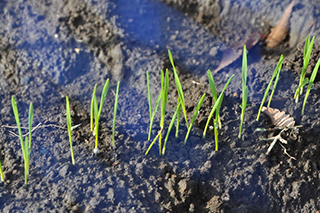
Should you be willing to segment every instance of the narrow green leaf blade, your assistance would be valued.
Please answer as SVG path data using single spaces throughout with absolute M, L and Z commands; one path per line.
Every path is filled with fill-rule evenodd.
M 194 121 L 203 103 L 204 99 L 206 95 L 205 92 L 200 99 L 197 105 L 193 115 L 192 119 L 188 128 L 188 129 L 187 133 L 185 137 L 184 144 L 186 144 L 188 137 L 192 127 Z
M 115 130 L 116 116 L 117 112 L 118 100 L 119 89 L 120 85 L 120 80 L 117 85 L 115 100 L 114 107 L 113 123 L 112 136 L 112 147 L 114 147 L 115 143 Z

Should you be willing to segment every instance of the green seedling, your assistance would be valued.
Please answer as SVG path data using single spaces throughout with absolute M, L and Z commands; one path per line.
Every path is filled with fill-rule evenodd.
M 320 63 L 320 58 L 319 58 L 310 78 L 309 84 L 307 90 L 304 100 L 302 110 L 302 115 L 304 115 L 305 105 L 310 92 L 312 86 L 316 77 L 319 67 Z
M 1 180 L 3 183 L 5 179 L 4 178 L 2 167 L 1 162 L 0 163 L 0 174 Z
M 215 102 L 216 102 L 218 97 L 216 88 L 214 80 L 212 74 L 210 70 L 207 71 L 209 84 L 210 88 L 214 101 Z M 220 130 L 222 126 L 221 124 L 221 121 L 219 113 L 216 113 L 216 118 L 215 118 L 219 125 Z M 217 112 L 219 111 L 218 109 Z
M 303 91 L 303 83 L 304 85 L 306 84 L 305 77 L 306 72 L 309 62 L 312 50 L 315 37 L 313 37 L 311 43 L 310 40 L 310 36 L 307 36 L 305 43 L 304 52 L 304 58 L 302 71 L 300 77 L 299 85 L 295 93 L 294 98 L 297 104 L 299 98 L 299 94 L 301 95 Z
M 148 70 L 146 74 L 147 76 L 147 80 L 148 96 L 149 109 L 150 117 L 150 122 L 148 138 L 149 141 L 151 137 L 151 133 L 153 122 L 155 115 L 156 112 L 158 108 L 161 98 L 161 94 L 160 92 L 156 101 L 156 103 L 153 110 L 152 109 L 152 103 L 150 87 L 149 82 L 149 74 Z
M 68 96 L 66 96 L 66 107 L 67 117 L 66 115 L 67 122 L 67 126 L 69 138 L 70 146 L 70 150 L 72 162 L 73 165 L 75 165 L 74 155 L 73 153 L 72 138 L 71 131 L 72 133 L 71 124 L 71 116 L 69 100 Z
M 215 150 L 218 151 L 218 126 L 219 126 L 216 119 L 213 119 L 214 134 L 215 142 Z
M 117 112 L 118 100 L 118 94 L 119 92 L 120 80 L 117 85 L 115 100 L 114 107 L 113 123 L 112 138 L 112 145 L 114 148 L 115 140 L 115 130 L 116 116 Z
M 177 90 L 181 104 L 183 112 L 184 115 L 187 128 L 189 127 L 186 111 L 184 97 L 182 87 L 178 76 L 177 71 L 174 64 L 172 55 L 170 50 L 168 50 L 169 58 L 173 68 L 174 73 L 174 77 L 176 85 Z
M 248 88 L 246 84 L 247 84 L 247 54 L 246 45 L 244 45 L 243 52 L 242 69 L 242 96 L 241 113 L 241 121 L 240 125 L 238 138 L 240 139 L 241 137 L 242 129 L 244 118 L 245 111 L 247 106 Z
M 262 108 L 264 104 L 266 98 L 269 91 L 274 78 L 277 76 L 274 84 L 273 89 L 268 102 L 267 108 L 269 108 L 272 98 L 278 82 L 282 65 L 283 59 L 284 59 L 283 55 L 281 55 L 277 66 L 275 69 L 271 79 L 268 85 L 263 98 L 261 103 L 260 106 L 257 117 L 256 121 L 257 120 L 258 122 L 261 112 Z
M 230 83 L 234 76 L 235 75 L 232 75 L 227 82 L 224 87 L 222 91 L 219 96 L 215 102 L 215 103 L 208 117 L 205 128 L 204 127 L 203 137 L 205 137 L 207 130 L 209 126 L 209 124 L 215 112 L 216 112 L 216 117 L 217 119 L 217 114 L 219 114 L 219 110 L 221 107 L 222 102 L 224 94 L 224 90 L 225 91 L 227 87 Z M 217 131 L 213 134 L 215 134 L 216 151 L 218 151 L 218 131 Z M 217 127 L 216 121 L 214 118 L 214 127 Z
M 194 121 L 203 103 L 204 99 L 206 95 L 207 94 L 203 94 L 198 103 L 195 110 L 191 121 L 189 125 L 187 133 L 185 137 L 184 144 L 186 144 L 188 137 L 192 127 Z
M 147 155 L 150 150 L 157 139 L 159 138 L 159 153 L 161 156 L 162 146 L 161 142 L 162 138 L 162 134 L 164 127 L 164 122 L 166 110 L 167 101 L 169 82 L 169 77 L 168 70 L 166 70 L 166 72 L 165 76 L 163 70 L 161 70 L 161 89 L 155 108 L 151 116 L 152 121 L 153 121 L 156 110 L 158 108 L 159 102 L 160 101 L 161 110 L 160 123 L 160 129 L 156 137 L 152 142 L 147 150 L 145 154 Z M 147 138 L 150 138 L 150 133 L 152 126 L 152 122 L 150 121 L 149 137 Z M 151 98 L 150 96 L 149 103 L 149 107 L 151 107 Z M 150 90 L 149 86 L 148 85 L 148 94 Z
M 24 141 L 23 138 L 20 123 L 19 119 L 19 115 L 17 105 L 14 97 L 12 95 L 12 106 L 14 114 L 18 129 L 21 145 L 24 161 L 25 179 L 25 183 L 27 187 L 27 176 L 29 172 L 30 159 L 31 147 L 32 131 L 33 111 L 33 105 L 34 104 L 30 103 L 29 110 L 29 117 L 28 121 L 29 125 L 29 141 L 27 136 Z
M 101 97 L 99 109 L 98 107 L 96 95 L 96 91 L 97 85 L 95 85 L 94 90 L 92 97 L 91 106 L 91 120 L 90 118 L 91 124 L 91 130 L 95 136 L 95 147 L 93 151 L 93 152 L 97 154 L 99 153 L 98 144 L 98 140 L 99 124 L 99 120 L 101 115 L 103 104 L 105 100 L 106 96 L 108 92 L 109 86 L 109 79 L 107 79 L 102 92 Z M 95 127 L 93 130 L 93 118 L 94 116 L 95 123 Z
M 173 126 L 174 122 L 176 118 L 179 114 L 180 112 L 181 114 L 181 104 L 178 100 L 178 104 L 177 106 L 174 114 L 169 125 L 166 136 L 164 143 L 164 145 L 162 149 L 162 155 L 166 154 L 165 153 L 165 152 L 167 141 L 169 137 L 169 135 Z M 177 126 L 179 125 L 179 121 L 177 119 Z
M 176 128 L 176 132 L 175 137 L 178 138 L 179 130 L 180 119 L 181 113 L 181 103 L 179 97 L 177 100 L 178 104 L 177 111 L 177 119 Z

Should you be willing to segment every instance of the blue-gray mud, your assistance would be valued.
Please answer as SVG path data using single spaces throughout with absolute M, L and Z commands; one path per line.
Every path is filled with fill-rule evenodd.
M 319 7 L 315 1 L 295 1 L 290 21 L 290 33 L 281 45 L 271 50 L 266 48 L 263 39 L 277 23 L 290 1 L 259 1 L 151 0 L 43 1 L 1 1 L 0 6 L 0 107 L 0 158 L 6 181 L 0 184 L 0 202 L 2 212 L 313 212 L 320 210 L 319 179 L 320 175 L 319 116 L 319 84 L 317 80 L 307 102 L 305 115 L 301 116 L 303 94 L 297 105 L 293 99 L 303 62 L 303 43 L 307 35 L 316 36 L 314 48 L 308 70 L 309 75 L 320 55 L 319 44 Z M 160 70 L 168 68 L 170 79 L 165 132 L 174 113 L 178 95 L 167 50 L 172 52 L 184 93 L 189 122 L 200 97 L 206 93 L 205 100 L 199 112 L 186 145 L 183 143 L 187 128 L 182 115 L 178 135 L 175 139 L 175 125 L 170 135 L 165 155 L 160 156 L 157 142 L 148 155 L 144 154 L 151 142 L 147 140 L 149 127 L 149 115 L 146 80 L 146 71 L 150 71 L 150 82 L 153 106 L 160 90 Z M 202 137 L 204 126 L 213 105 L 213 99 L 205 77 L 208 69 L 214 70 L 219 64 L 224 51 L 231 47 L 240 47 L 252 33 L 260 33 L 263 37 L 248 53 L 248 80 L 249 96 L 242 136 L 238 139 L 241 108 L 241 58 L 213 75 L 219 94 L 230 75 L 236 74 L 226 91 L 220 113 L 223 128 L 219 130 L 219 150 L 215 152 L 215 143 L 211 129 L 206 137 Z M 271 142 L 261 139 L 273 136 L 276 132 L 256 132 L 255 128 L 268 128 L 272 126 L 267 116 L 262 115 L 259 122 L 255 121 L 262 97 L 282 52 L 285 57 L 278 86 L 271 106 L 291 115 L 301 127 L 297 133 L 288 132 L 282 136 L 289 142 L 283 145 L 294 160 L 284 153 L 284 149 L 277 143 L 269 155 L 265 154 Z M 28 186 L 24 185 L 23 158 L 11 105 L 11 95 L 16 96 L 22 125 L 26 128 L 29 102 L 33 102 L 35 111 L 33 138 Z M 101 115 L 99 131 L 99 155 L 92 154 L 95 138 L 90 130 L 90 104 L 94 85 L 98 84 L 97 95 L 99 97 L 107 77 L 111 84 Z M 72 166 L 66 124 L 65 95 L 70 97 L 73 125 L 82 124 L 73 131 L 73 148 L 76 164 Z M 115 147 L 111 147 L 113 110 L 116 82 L 121 80 L 116 124 Z M 152 130 L 153 139 L 159 130 L 160 115 L 158 111 Z

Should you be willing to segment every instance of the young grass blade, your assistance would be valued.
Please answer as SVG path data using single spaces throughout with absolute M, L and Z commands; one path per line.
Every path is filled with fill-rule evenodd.
M 29 171 L 29 158 L 30 156 L 28 150 L 28 137 L 25 137 L 25 143 L 23 147 L 22 146 L 23 151 L 24 159 L 25 177 L 25 184 L 27 187 L 27 178 Z
M 12 106 L 14 114 L 18 129 L 20 141 L 21 141 L 21 147 L 23 147 L 23 140 L 24 142 L 21 129 L 20 124 L 18 110 L 16 102 L 14 97 L 12 95 Z
M 12 106 L 15 118 L 18 128 L 21 145 L 24 161 L 25 180 L 25 182 L 26 186 L 27 184 L 27 176 L 29 172 L 29 156 L 30 158 L 29 149 L 28 140 L 26 136 L 24 142 L 23 138 L 20 123 L 19 119 L 19 115 L 17 105 L 14 97 L 12 95 Z M 30 118 L 29 116 L 29 120 L 30 122 Z M 32 115 L 33 113 L 33 112 L 31 113 Z M 29 134 L 31 133 L 30 131 Z M 30 116 L 30 112 L 29 115 Z
M 192 119 L 188 128 L 188 129 L 187 133 L 185 137 L 184 144 L 186 144 L 188 137 L 192 127 L 194 121 L 203 103 L 205 96 L 207 95 L 204 93 L 198 103 L 194 112 Z
M 71 128 L 71 115 L 70 108 L 69 99 L 67 95 L 66 97 L 66 103 L 67 119 L 67 126 L 69 139 L 70 145 L 70 150 L 71 154 L 72 164 L 75 165 L 75 163 L 73 151 L 72 141 Z
M 149 109 L 150 119 L 151 121 L 152 113 L 152 107 L 151 92 L 149 82 L 149 73 L 147 70 L 146 74 L 147 80 L 148 97 Z
M 233 78 L 234 77 L 234 73 L 229 79 L 225 85 L 222 91 L 214 105 L 209 115 L 205 128 L 203 133 L 203 137 L 205 137 L 207 129 L 209 125 L 209 123 L 216 109 L 221 107 L 222 101 L 221 99 L 223 99 L 223 94 L 229 84 Z
M 101 97 L 99 109 L 98 115 L 98 119 L 99 121 L 100 117 L 102 111 L 102 107 L 105 100 L 106 96 L 108 92 L 109 86 L 109 79 L 107 79 L 102 92 Z
M 32 137 L 32 129 L 33 113 L 33 105 L 34 104 L 30 103 L 29 108 L 29 118 L 28 122 L 29 126 L 29 149 L 31 149 L 31 145 L 32 141 L 31 143 Z
M 169 79 L 168 70 L 166 70 L 165 78 L 162 69 L 161 71 L 161 94 L 162 92 L 161 99 L 161 113 L 160 128 L 163 128 L 164 124 L 165 115 L 166 111 L 167 99 L 168 93 Z
M 211 72 L 209 69 L 208 72 L 207 70 L 209 84 L 212 95 L 214 99 L 214 101 L 216 101 L 218 97 L 217 94 L 215 83 Z
M 27 173 L 29 173 L 30 158 L 32 138 L 32 129 L 33 113 L 33 105 L 34 104 L 30 103 L 29 108 L 29 116 L 28 120 L 29 132 L 29 142 L 25 136 L 25 145 L 24 147 L 26 155 L 26 159 L 25 161 L 26 163 Z M 25 177 L 25 181 L 27 178 L 28 177 Z
M 160 130 L 159 132 L 152 142 L 149 146 L 145 154 L 146 156 L 150 150 L 157 139 L 160 137 L 161 133 Z
M 1 162 L 0 163 L 0 174 L 1 180 L 3 183 L 5 179 L 4 178 L 2 167 Z
M 91 105 L 90 116 L 90 123 L 91 131 L 93 131 L 93 126 L 94 110 L 95 106 L 94 105 L 94 100 L 96 100 L 96 93 L 97 83 L 94 88 L 94 91 L 92 95 Z
M 248 88 L 246 85 L 247 83 L 247 54 L 246 45 L 244 45 L 243 52 L 242 69 L 242 105 L 241 110 L 242 108 L 241 117 L 241 121 L 239 130 L 239 134 L 238 137 L 240 138 L 241 136 L 243 121 L 246 108 L 247 104 Z
M 99 109 L 98 108 L 97 99 L 95 94 L 96 86 L 95 88 L 93 98 L 94 117 L 95 119 L 95 139 L 96 137 L 94 153 L 99 153 L 98 146 L 98 142 L 99 124 L 99 120 L 101 115 L 103 104 L 105 100 L 106 96 L 108 92 L 109 86 L 109 79 L 107 79 L 102 92 L 101 97 Z M 92 112 L 92 109 L 91 110 Z
M 271 103 L 272 99 L 272 98 L 274 94 L 277 84 L 278 83 L 281 70 L 282 65 L 280 65 L 278 71 L 277 76 L 275 80 L 271 94 L 269 98 L 268 104 L 267 107 L 268 109 Z
M 93 134 L 94 134 L 95 138 L 95 150 L 99 151 L 98 150 L 98 139 L 99 125 L 98 108 L 97 99 L 95 95 L 93 98 L 94 111 L 95 125 L 95 126 Z
M 209 84 L 211 92 L 215 102 L 217 101 L 217 96 L 218 98 L 215 84 L 211 71 L 209 70 L 207 71 Z M 219 127 L 221 130 L 222 126 L 221 121 L 219 113 L 216 114 L 218 125 L 219 123 Z
M 215 151 L 218 151 L 218 125 L 216 119 L 213 120 L 214 126 L 214 130 L 215 144 Z
M 213 107 L 208 117 L 205 128 L 203 134 L 203 138 L 205 137 L 207 129 L 209 125 L 210 121 L 212 118 L 214 114 L 214 113 L 219 106 L 220 108 L 219 104 L 223 103 L 221 101 L 222 98 L 223 100 L 223 93 L 221 93 L 218 98 Z
M 180 117 L 181 113 L 181 103 L 179 97 L 178 100 L 176 101 L 178 101 L 177 116 L 177 117 L 176 132 L 175 137 L 178 138 L 179 130 Z
M 113 123 L 112 138 L 112 147 L 114 147 L 115 141 L 115 130 L 116 116 L 117 112 L 118 100 L 118 94 L 119 92 L 120 80 L 117 85 L 115 100 L 114 107 Z
M 244 94 L 242 101 L 242 110 L 241 117 L 241 121 L 240 125 L 238 138 L 240 139 L 241 137 L 242 129 L 244 118 L 245 111 L 247 104 L 248 91 L 248 87 L 245 87 L 245 90 L 243 96 Z
M 320 64 L 320 58 L 319 58 L 310 78 L 309 83 L 306 94 L 304 100 L 302 110 L 302 115 L 304 115 L 305 105 L 310 92 L 312 86 L 316 77 Z
M 188 128 L 189 124 L 188 126 L 188 121 L 186 111 L 184 98 L 183 93 L 182 87 L 178 76 L 177 71 L 174 65 L 173 58 L 170 50 L 168 50 L 169 58 L 173 68 L 175 81 L 177 90 L 181 103 L 184 115 L 187 128 Z
M 173 116 L 169 125 L 165 139 L 164 145 L 162 149 L 162 155 L 166 154 L 165 153 L 165 152 L 167 141 L 169 137 L 169 135 L 173 126 L 175 120 L 177 116 L 177 114 L 181 111 L 178 109 L 181 109 L 181 104 L 182 103 L 178 102 L 178 105 Z
M 307 36 L 304 49 L 304 55 L 303 68 L 300 77 L 299 85 L 295 93 L 294 98 L 296 100 L 296 104 L 298 102 L 299 94 L 302 94 L 302 89 L 303 87 L 301 86 L 305 78 L 305 75 L 309 62 L 312 50 L 315 37 L 313 37 L 311 42 L 310 43 L 310 38 L 311 37 Z
M 161 91 L 157 99 L 156 103 L 154 107 L 150 121 L 150 125 L 149 130 L 148 140 L 150 140 L 152 127 L 154 118 L 155 116 L 155 114 L 158 108 L 161 98 Z
M 275 69 L 271 79 L 264 94 L 262 101 L 260 105 L 259 112 L 258 110 L 258 115 L 256 120 L 258 121 L 260 116 L 261 112 L 263 106 L 268 93 L 270 89 L 271 85 L 273 81 L 273 80 L 277 74 L 278 73 L 277 79 L 280 73 L 282 63 L 284 58 L 283 55 L 281 55 L 277 66 Z M 277 80 L 276 80 L 274 88 L 274 90 L 277 82 Z M 271 95 L 269 100 L 273 99 Z
M 247 54 L 246 45 L 244 45 L 243 52 L 242 68 L 242 87 L 244 93 L 245 89 L 247 81 Z

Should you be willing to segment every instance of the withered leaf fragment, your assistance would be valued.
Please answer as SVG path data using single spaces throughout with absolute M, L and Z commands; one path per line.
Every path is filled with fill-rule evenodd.
M 243 45 L 246 45 L 247 49 L 248 50 L 257 44 L 261 37 L 261 34 L 259 33 L 254 33 L 250 35 L 249 38 L 239 45 L 238 43 L 235 47 L 230 47 L 223 52 L 223 56 L 221 61 L 219 65 L 213 72 L 214 73 L 216 73 L 225 67 L 226 67 L 232 63 L 236 60 L 242 55 L 243 51 Z
M 287 114 L 286 115 L 284 111 L 280 112 L 278 109 L 272 108 L 263 107 L 262 110 L 271 120 L 272 124 L 276 126 L 277 127 L 294 127 L 295 123 L 294 118 Z
M 290 23 L 290 19 L 292 11 L 292 9 L 294 5 L 294 1 L 292 1 L 288 7 L 286 9 L 282 17 L 278 23 L 275 28 L 273 28 L 271 32 L 268 36 L 266 40 L 267 46 L 268 48 L 272 48 L 280 44 L 286 37 L 289 31 Z

